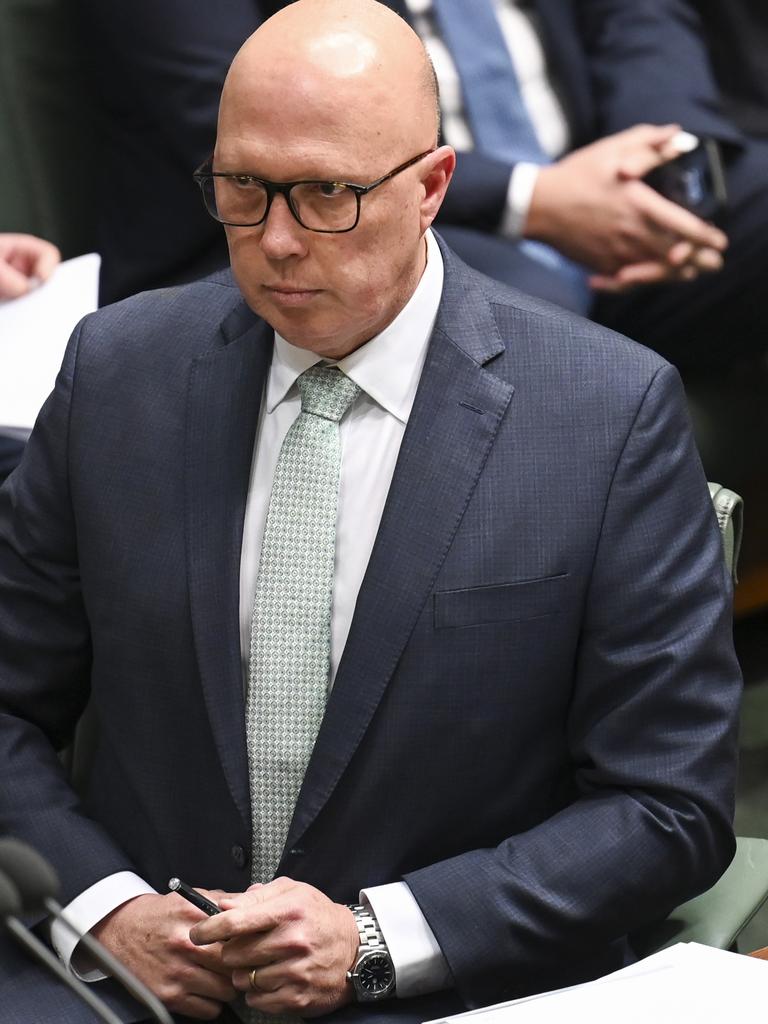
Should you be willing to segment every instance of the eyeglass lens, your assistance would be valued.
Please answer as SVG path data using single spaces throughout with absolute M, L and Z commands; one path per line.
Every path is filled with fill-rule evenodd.
M 357 199 L 353 190 L 343 185 L 329 182 L 307 182 L 294 185 L 290 191 L 290 200 L 297 218 L 307 229 L 333 231 L 349 229 L 354 225 L 357 215 Z M 209 211 L 220 221 L 234 225 L 251 225 L 260 222 L 265 214 L 268 198 L 267 190 L 259 180 L 248 176 L 229 176 L 208 178 L 204 190 Z

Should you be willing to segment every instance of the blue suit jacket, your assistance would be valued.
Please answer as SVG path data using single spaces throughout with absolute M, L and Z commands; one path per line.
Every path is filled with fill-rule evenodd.
M 626 933 L 712 883 L 729 861 L 739 675 L 730 640 L 729 593 L 718 531 L 691 436 L 677 373 L 660 358 L 626 339 L 476 275 L 446 250 L 446 290 L 338 675 L 296 809 L 280 871 L 318 886 L 337 901 L 354 901 L 361 886 L 406 879 L 442 946 L 456 985 L 452 992 L 339 1015 L 419 1020 L 596 975 L 626 961 Z M 110 872 L 133 868 L 161 890 L 172 873 L 203 886 L 242 889 L 248 884 L 249 804 L 238 625 L 239 556 L 254 433 L 272 342 L 272 330 L 248 310 L 227 273 L 197 284 L 138 296 L 86 318 L 74 333 L 59 377 L 18 468 L 0 493 L 0 828 L 30 841 L 54 862 L 62 878 L 64 902 Z M 89 695 L 97 718 L 99 740 L 87 795 L 77 800 L 52 750 L 68 740 Z M 7 974 L 0 988 L 5 1024 L 42 1020 L 68 1020 L 56 993 Z

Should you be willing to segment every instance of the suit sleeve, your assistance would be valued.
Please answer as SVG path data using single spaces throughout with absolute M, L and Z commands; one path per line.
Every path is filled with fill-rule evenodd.
M 679 122 L 686 130 L 732 144 L 741 144 L 741 134 L 723 112 L 720 94 L 714 78 L 698 15 L 688 0 L 663 0 L 650 4 L 642 4 L 629 0 L 579 0 L 575 5 L 581 39 L 587 58 L 600 135 L 610 134 L 643 122 L 658 124 Z
M 510 179 L 514 165 L 505 162 L 476 151 L 457 152 L 457 167 L 439 214 L 437 224 L 460 226 L 477 230 L 493 232 L 499 228 L 506 210 Z
M 71 339 L 55 388 L 43 408 L 20 465 L 0 490 L 0 765 L 0 831 L 28 842 L 55 864 L 66 900 L 103 876 L 133 867 L 100 827 L 85 815 L 56 754 L 71 741 L 76 724 L 88 699 L 91 658 L 91 637 L 80 587 L 77 553 L 78 544 L 69 493 L 68 458 L 69 415 L 80 328 Z
M 690 431 L 677 372 L 666 365 L 657 371 L 641 402 L 615 468 L 603 512 L 602 526 L 584 608 L 570 707 L 564 725 L 579 798 L 551 818 L 492 849 L 476 850 L 405 876 L 436 937 L 462 996 L 470 1007 L 505 998 L 521 988 L 549 987 L 541 965 L 579 964 L 603 947 L 715 883 L 734 853 L 732 822 L 740 677 L 731 642 L 730 591 L 719 533 Z

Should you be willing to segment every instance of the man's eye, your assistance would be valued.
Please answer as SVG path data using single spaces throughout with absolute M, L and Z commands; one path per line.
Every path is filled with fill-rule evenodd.
M 232 175 L 230 179 L 236 186 L 243 188 L 252 186 L 258 181 L 254 177 L 247 175 Z
M 334 198 L 343 194 L 348 190 L 345 184 L 338 182 L 317 182 L 313 184 L 313 189 L 316 194 L 323 198 Z

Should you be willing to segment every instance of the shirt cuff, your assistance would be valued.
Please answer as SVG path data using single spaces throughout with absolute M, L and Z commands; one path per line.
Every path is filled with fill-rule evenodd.
M 538 164 L 519 162 L 514 166 L 510 178 L 507 195 L 507 202 L 501 225 L 501 233 L 508 238 L 521 238 L 523 234 L 536 182 L 540 168 Z
M 365 889 L 360 891 L 360 902 L 370 904 L 391 956 L 395 973 L 397 998 L 407 998 L 452 987 L 451 974 L 436 939 L 411 891 L 404 881 Z
M 92 982 L 103 980 L 107 975 L 93 965 L 86 950 L 78 950 L 80 937 L 91 929 L 110 913 L 129 900 L 139 895 L 156 894 L 156 890 L 134 873 L 125 871 L 110 875 L 89 887 L 63 908 L 66 919 L 72 926 L 74 931 L 58 920 L 53 920 L 51 926 L 51 942 L 64 965 L 83 981 Z

